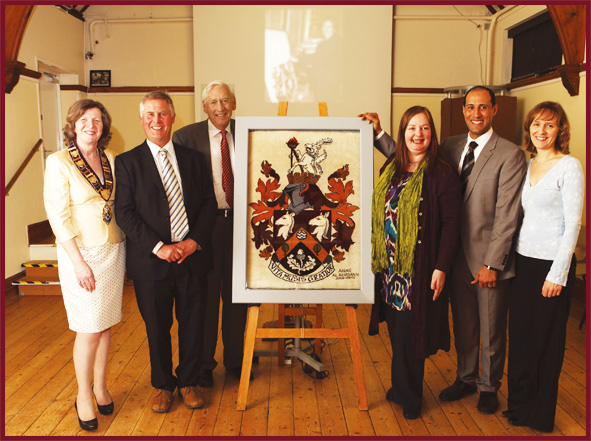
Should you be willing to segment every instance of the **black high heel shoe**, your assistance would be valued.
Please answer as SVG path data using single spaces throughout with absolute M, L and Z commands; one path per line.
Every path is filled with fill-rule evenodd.
M 104 405 L 100 405 L 97 400 L 95 394 L 95 400 L 100 414 L 105 415 L 110 415 L 113 413 L 114 409 L 114 404 L 113 399 L 110 404 Z M 93 393 L 94 395 L 94 390 Z
M 94 419 L 86 421 L 81 420 L 78 413 L 76 400 L 74 404 L 74 405 L 77 415 L 79 424 L 81 429 L 87 431 L 95 431 L 98 427 L 98 421 L 96 417 Z

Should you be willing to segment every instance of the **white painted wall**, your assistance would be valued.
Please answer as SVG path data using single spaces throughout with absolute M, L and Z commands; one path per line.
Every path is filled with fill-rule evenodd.
M 35 70 L 39 59 L 83 77 L 83 23 L 61 12 L 53 6 L 36 6 L 33 11 L 22 42 L 18 60 L 25 63 L 27 68 Z M 5 235 L 4 266 L 5 276 L 9 277 L 21 271 L 20 265 L 29 260 L 27 225 L 45 220 L 46 216 L 43 204 L 43 163 L 40 152 L 37 152 L 5 200 L 5 217 L 4 221 Z M 11 94 L 5 94 L 5 132 L 4 145 L 5 167 L 5 186 L 10 180 L 29 152 L 41 136 L 40 125 L 38 90 L 38 81 L 21 77 Z
M 117 19 L 109 20 L 107 26 L 101 18 L 92 16 L 87 27 L 87 42 L 90 38 L 89 31 L 93 30 L 92 37 L 93 45 L 86 43 L 86 52 L 90 51 L 94 54 L 92 59 L 87 59 L 85 65 L 86 69 L 85 84 L 89 84 L 89 70 L 111 70 L 111 87 L 134 86 L 156 86 L 163 87 L 175 85 L 190 87 L 193 83 L 193 55 L 192 38 L 193 26 L 191 17 L 167 18 L 160 17 L 156 20 L 136 18 L 128 19 L 122 22 Z M 116 5 L 110 7 L 117 9 Z

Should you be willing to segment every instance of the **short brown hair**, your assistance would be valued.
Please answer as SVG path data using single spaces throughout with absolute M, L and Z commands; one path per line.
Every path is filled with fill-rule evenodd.
M 527 115 L 523 125 L 524 135 L 523 146 L 528 151 L 537 155 L 537 151 L 531 140 L 530 129 L 532 122 L 538 117 L 543 117 L 543 119 L 551 119 L 555 117 L 558 119 L 559 133 L 554 146 L 555 150 L 564 154 L 569 154 L 570 130 L 570 124 L 564 110 L 560 104 L 556 102 L 546 101 L 538 104 L 531 109 Z
M 112 135 L 110 131 L 111 125 L 111 118 L 108 112 L 102 103 L 88 99 L 84 99 L 76 102 L 69 108 L 66 118 L 66 123 L 63 130 L 65 146 L 69 146 L 71 142 L 76 140 L 75 127 L 76 122 L 88 109 L 96 108 L 101 111 L 103 128 L 101 136 L 98 142 L 98 147 L 102 150 L 106 149 L 108 144 L 111 139 Z

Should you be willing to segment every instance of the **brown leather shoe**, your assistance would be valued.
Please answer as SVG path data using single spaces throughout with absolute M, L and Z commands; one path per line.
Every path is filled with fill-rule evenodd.
M 156 389 L 156 391 L 152 398 L 151 403 L 151 408 L 153 412 L 160 413 L 167 413 L 170 409 L 172 405 L 173 399 L 173 392 L 167 390 L 161 389 Z
M 183 401 L 185 406 L 191 409 L 196 409 L 201 408 L 205 405 L 205 400 L 200 392 L 193 386 L 188 387 L 179 388 L 179 394 Z

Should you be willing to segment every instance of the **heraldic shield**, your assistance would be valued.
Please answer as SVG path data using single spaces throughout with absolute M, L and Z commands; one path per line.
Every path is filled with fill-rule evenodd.
M 314 273 L 321 267 L 326 270 L 318 276 L 324 278 L 334 272 L 330 250 L 330 238 L 332 234 L 332 229 L 329 217 L 330 211 L 305 210 L 296 215 L 279 209 L 274 215 L 275 219 L 272 245 L 275 252 L 271 259 L 275 264 L 271 270 L 277 276 L 286 280 L 301 278 L 297 276 L 307 276 Z
M 251 220 L 253 240 L 261 258 L 268 260 L 268 269 L 276 277 L 286 282 L 312 284 L 328 277 L 335 273 L 335 262 L 342 262 L 353 243 L 352 235 L 356 225 L 352 217 L 358 207 L 347 202 L 349 195 L 353 193 L 353 183 L 347 179 L 349 171 L 348 164 L 328 175 L 328 192 L 324 193 L 317 184 L 323 173 L 321 164 L 329 154 L 324 147 L 333 143 L 332 138 L 326 138 L 314 143 L 306 144 L 303 151 L 296 150 L 298 143 L 294 137 L 286 143 L 290 149 L 291 165 L 287 174 L 288 183 L 281 189 L 280 176 L 266 160 L 261 165 L 261 172 L 268 178 L 265 182 L 260 179 L 256 191 L 260 193 L 260 200 L 249 205 L 254 209 Z

